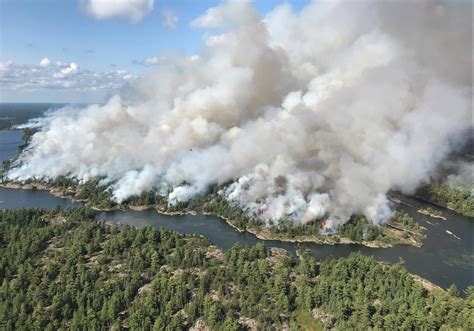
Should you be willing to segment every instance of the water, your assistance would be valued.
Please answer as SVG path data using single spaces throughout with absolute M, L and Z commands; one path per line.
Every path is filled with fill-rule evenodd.
M 474 246 L 473 237 L 474 219 L 455 214 L 446 210 L 442 210 L 443 214 L 447 217 L 447 221 L 436 219 L 417 213 L 416 210 L 422 206 L 426 207 L 426 203 L 412 199 L 408 202 L 413 206 L 396 206 L 408 213 L 423 226 L 427 228 L 426 235 L 422 249 L 410 246 L 396 246 L 392 248 L 370 248 L 359 245 L 322 245 L 310 243 L 287 243 L 278 241 L 261 241 L 251 234 L 238 232 L 217 217 L 200 215 L 194 216 L 168 216 L 157 214 L 154 210 L 138 211 L 124 211 L 102 212 L 97 215 L 97 219 L 138 226 L 164 227 L 168 229 L 186 233 L 202 235 L 208 237 L 211 242 L 224 249 L 228 249 L 236 244 L 247 247 L 262 242 L 269 246 L 284 248 L 293 253 L 299 247 L 310 250 L 313 256 L 319 259 L 343 257 L 357 251 L 365 255 L 371 255 L 379 260 L 394 263 L 403 259 L 406 268 L 411 272 L 429 280 L 445 288 L 454 283 L 461 289 L 473 284 Z M 44 191 L 5 189 L 0 188 L 0 208 L 18 208 L 37 207 L 50 208 L 56 205 L 64 207 L 72 205 L 81 205 L 66 199 L 57 198 Z M 14 131 L 0 131 L 0 162 L 15 155 L 17 146 L 21 143 L 21 133 Z M 450 231 L 461 239 L 459 240 L 445 231 Z M 437 209 L 434 205 L 430 207 Z
M 48 110 L 58 109 L 64 106 L 65 104 L 37 103 L 34 104 L 30 103 L 0 103 L 0 129 L 6 129 L 14 125 L 26 123 L 30 119 L 38 117 Z
M 15 156 L 19 145 L 22 143 L 22 132 L 16 130 L 12 131 L 6 130 L 0 130 L 0 164 L 2 164 L 4 160 L 7 160 Z

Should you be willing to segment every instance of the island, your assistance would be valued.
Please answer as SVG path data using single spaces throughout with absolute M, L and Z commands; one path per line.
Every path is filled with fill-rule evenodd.
M 442 212 L 441 212 L 430 207 L 426 207 L 428 208 L 421 208 L 417 210 L 418 213 L 429 216 L 433 218 L 437 218 L 439 219 L 446 220 L 446 217 L 443 216 Z

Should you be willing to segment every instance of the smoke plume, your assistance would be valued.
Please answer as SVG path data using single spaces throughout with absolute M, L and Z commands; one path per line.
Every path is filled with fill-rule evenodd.
M 34 122 L 42 129 L 33 136 L 30 147 L 19 159 L 18 166 L 8 174 L 11 179 L 22 181 L 31 178 L 51 179 L 61 175 L 71 176 L 83 181 L 101 177 L 112 186 L 113 197 L 119 202 L 142 191 L 157 188 L 163 193 L 169 192 L 169 203 L 188 199 L 206 190 L 209 185 L 232 182 L 220 191 L 228 200 L 269 223 L 284 219 L 302 223 L 328 216 L 331 223 L 342 224 L 353 214 L 363 214 L 375 224 L 381 224 L 394 214 L 385 195 L 392 188 L 409 193 L 425 182 L 458 142 L 459 134 L 472 125 L 472 30 L 471 3 L 467 1 L 314 1 L 297 13 L 288 5 L 278 6 L 262 19 L 250 2 L 234 0 L 223 3 L 192 22 L 192 27 L 207 29 L 203 51 L 198 55 L 176 58 L 137 80 L 119 96 L 114 96 L 104 106 L 94 105 L 82 109 L 66 107 Z

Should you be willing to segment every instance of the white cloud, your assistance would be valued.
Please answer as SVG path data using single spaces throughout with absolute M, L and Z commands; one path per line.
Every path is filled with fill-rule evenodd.
M 78 63 L 53 62 L 49 61 L 49 65 L 41 65 L 47 62 L 43 59 L 39 65 L 21 64 L 16 63 L 11 60 L 0 62 L 0 85 L 3 91 L 11 91 L 20 92 L 24 91 L 53 90 L 95 91 L 99 90 L 110 91 L 116 91 L 126 82 L 133 80 L 137 77 L 131 74 L 126 70 L 113 70 L 102 72 L 95 72 L 88 70 L 81 69 Z
M 175 29 L 177 25 L 178 19 L 177 15 L 172 11 L 168 9 L 164 9 L 160 12 L 161 16 L 161 23 L 164 28 L 169 29 Z
M 40 62 L 40 66 L 44 67 L 48 67 L 51 63 L 51 61 L 47 58 L 43 58 Z
M 223 34 L 219 35 L 211 35 L 205 39 L 206 46 L 210 47 L 217 46 L 224 44 L 228 39 L 228 37 L 226 34 Z
M 5 60 L 7 61 L 1 61 L 0 64 L 0 71 L 6 71 L 10 68 L 13 63 L 13 61 L 9 60 Z
M 147 58 L 143 63 L 146 65 L 154 65 L 158 63 L 158 58 L 156 57 L 150 57 L 152 58 Z
M 57 78 L 63 78 L 68 76 L 73 75 L 77 73 L 79 69 L 79 65 L 76 63 L 70 63 L 70 64 L 63 67 L 60 71 L 60 72 L 54 74 L 54 77 Z
M 101 20 L 103 19 L 120 18 L 129 20 L 133 22 L 137 22 L 141 20 L 153 10 L 154 0 L 81 0 L 81 7 L 86 13 L 95 18 Z
M 198 54 L 194 54 L 190 56 L 189 55 L 188 60 L 191 62 L 195 62 L 199 61 L 200 57 L 200 55 Z
M 166 56 L 162 55 L 163 56 L 156 56 L 147 58 L 144 60 L 134 60 L 133 63 L 139 65 L 148 66 L 152 66 L 160 64 L 166 64 L 170 62 L 170 58 Z
M 216 27 L 222 24 L 223 22 L 222 17 L 217 10 L 217 8 L 210 8 L 202 15 L 197 18 L 191 22 L 191 26 L 193 27 L 200 28 L 211 28 Z

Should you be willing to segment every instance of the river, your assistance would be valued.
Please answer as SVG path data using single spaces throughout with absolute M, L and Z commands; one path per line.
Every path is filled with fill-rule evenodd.
M 427 279 L 445 289 L 454 283 L 462 290 L 473 284 L 474 248 L 473 236 L 474 232 L 474 219 L 462 216 L 449 211 L 432 206 L 432 208 L 441 210 L 446 217 L 446 221 L 419 214 L 415 211 L 421 206 L 426 207 L 426 203 L 410 199 L 411 206 L 399 205 L 395 208 L 403 209 L 425 228 L 427 237 L 420 248 L 409 246 L 397 246 L 390 248 L 370 248 L 360 245 L 324 245 L 308 243 L 297 244 L 277 241 L 263 241 L 248 233 L 239 233 L 217 217 L 200 215 L 172 216 L 161 215 L 152 210 L 140 211 L 124 211 L 102 212 L 97 214 L 97 220 L 104 220 L 137 226 L 149 225 L 155 227 L 162 227 L 180 232 L 203 235 L 216 245 L 227 250 L 235 244 L 243 246 L 252 246 L 259 242 L 264 242 L 267 246 L 284 248 L 293 253 L 298 246 L 310 250 L 313 256 L 319 259 L 343 257 L 348 255 L 352 252 L 359 252 L 365 255 L 371 255 L 379 260 L 393 263 L 403 260 L 408 271 Z M 35 207 L 50 208 L 57 205 L 63 207 L 81 204 L 55 197 L 44 191 L 5 189 L 0 187 L 0 208 L 7 208 L 11 209 Z M 14 156 L 18 147 L 21 143 L 21 131 L 0 131 L 0 162 Z M 445 231 L 447 230 L 461 239 L 458 239 Z

